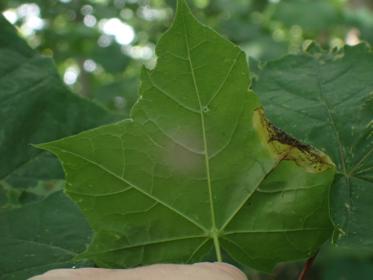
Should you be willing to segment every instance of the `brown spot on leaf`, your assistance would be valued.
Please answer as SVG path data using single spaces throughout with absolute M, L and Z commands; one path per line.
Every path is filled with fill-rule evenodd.
M 305 144 L 290 136 L 280 129 L 276 127 L 266 119 L 263 109 L 261 107 L 255 111 L 254 116 L 255 127 L 258 129 L 260 134 L 264 137 L 264 141 L 269 144 L 269 148 L 283 160 L 293 160 L 300 166 L 311 172 L 321 172 L 329 168 L 334 165 L 327 155 L 309 145 Z

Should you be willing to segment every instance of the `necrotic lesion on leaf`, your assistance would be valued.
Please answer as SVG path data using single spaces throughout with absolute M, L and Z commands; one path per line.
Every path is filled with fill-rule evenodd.
M 321 152 L 309 145 L 300 142 L 272 124 L 265 116 L 263 108 L 258 108 L 254 113 L 253 119 L 254 123 L 253 125 L 258 129 L 258 131 L 273 150 L 276 153 L 284 160 L 292 160 L 309 172 L 319 173 L 335 166 L 331 159 L 325 154 Z

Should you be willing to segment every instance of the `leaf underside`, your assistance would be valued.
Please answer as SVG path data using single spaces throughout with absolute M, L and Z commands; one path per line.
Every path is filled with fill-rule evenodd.
M 58 156 L 64 167 L 67 181 L 66 192 L 80 207 L 95 232 L 95 238 L 88 250 L 80 257 L 88 258 L 105 267 L 130 267 L 162 262 L 189 263 L 205 260 L 230 260 L 262 270 L 270 270 L 277 262 L 302 258 L 312 255 L 330 235 L 331 227 L 329 220 L 328 200 L 329 186 L 334 174 L 334 166 L 326 156 L 303 145 L 271 126 L 265 119 L 258 98 L 247 88 L 250 83 L 245 56 L 241 50 L 195 19 L 184 1 L 178 1 L 177 16 L 172 26 L 157 45 L 158 64 L 154 70 L 143 69 L 140 97 L 129 119 L 40 146 Z
M 337 170 L 337 175 L 333 185 L 331 194 L 332 200 L 331 206 L 332 216 L 335 226 L 334 241 L 339 245 L 362 248 L 366 250 L 373 250 L 373 222 L 370 209 L 373 202 L 373 139 L 373 81 L 372 77 L 373 61 L 373 54 L 370 48 L 362 44 L 355 47 L 347 47 L 341 52 L 331 56 L 319 50 L 314 50 L 313 54 L 309 52 L 299 56 L 289 56 L 267 65 L 260 74 L 260 79 L 255 87 L 268 113 L 268 117 L 277 126 L 285 130 L 298 139 L 328 153 L 336 164 Z

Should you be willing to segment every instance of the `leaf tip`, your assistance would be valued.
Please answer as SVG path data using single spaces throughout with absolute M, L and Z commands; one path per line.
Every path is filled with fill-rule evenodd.
M 33 148 L 40 149 L 47 149 L 45 147 L 46 143 L 41 143 L 39 144 L 30 144 Z
M 47 142 L 45 143 L 35 144 L 31 144 L 32 147 L 40 150 L 50 151 L 51 153 L 52 149 L 52 148 L 50 144 L 52 142 Z
M 190 8 L 186 1 L 187 0 L 179 0 L 177 1 L 175 17 L 178 18 L 186 14 L 188 15 L 192 15 L 191 9 Z

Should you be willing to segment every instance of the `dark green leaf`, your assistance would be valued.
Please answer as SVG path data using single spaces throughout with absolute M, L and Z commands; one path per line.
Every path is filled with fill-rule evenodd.
M 0 199 L 1 207 L 14 208 L 38 199 L 58 188 L 57 182 L 51 182 L 62 177 L 61 167 L 56 160 L 32 147 L 31 144 L 66 136 L 108 122 L 112 117 L 108 112 L 96 105 L 74 95 L 67 90 L 59 78 L 50 59 L 38 55 L 18 37 L 16 30 L 0 15 L 0 121 Z M 69 267 L 75 263 L 71 259 L 85 248 L 90 236 L 90 232 L 84 218 L 76 207 L 61 193 L 38 203 L 28 205 L 18 209 L 1 209 L 0 222 L 0 279 L 23 279 L 56 267 Z
M 68 91 L 59 78 L 52 61 L 48 58 L 40 56 L 27 46 L 17 35 L 16 30 L 0 15 L 0 100 L 1 104 L 0 113 L 1 124 L 0 129 L 0 180 L 10 180 L 18 187 L 27 187 L 31 181 L 36 181 L 44 178 L 57 177 L 61 178 L 61 172 L 58 163 L 49 164 L 51 160 L 43 161 L 49 158 L 40 154 L 40 150 L 33 148 L 30 144 L 44 142 L 66 136 L 106 123 L 113 118 L 109 113 L 102 108 L 79 97 Z M 25 183 L 25 174 L 30 176 Z M 49 163 L 43 166 L 45 162 Z
M 138 97 L 137 93 L 138 91 L 138 85 L 139 83 L 138 78 L 130 78 L 126 79 L 122 77 L 116 81 L 108 83 L 96 88 L 94 92 L 95 101 L 104 105 L 108 108 L 119 114 L 120 114 L 124 117 L 128 117 L 131 109 Z
M 341 12 L 336 1 L 320 0 L 287 0 L 285 1 L 280 1 L 271 7 L 272 19 L 278 21 L 288 27 L 297 26 L 301 27 L 306 35 L 312 35 L 314 36 L 327 31 L 337 25 L 341 20 Z
M 335 240 L 338 244 L 350 246 L 359 246 L 373 250 L 373 224 L 371 216 L 371 207 L 373 203 L 373 179 L 372 175 L 373 163 L 372 121 L 373 117 L 373 81 L 372 77 L 373 63 L 373 55 L 370 49 L 364 45 L 354 47 L 346 47 L 343 52 L 333 56 L 316 52 L 312 55 L 289 56 L 271 63 L 259 74 L 260 78 L 255 88 L 261 98 L 270 119 L 275 125 L 288 131 L 291 135 L 328 153 L 337 165 L 337 174 L 334 184 L 332 195 L 332 216 L 336 225 Z
M 61 192 L 54 194 L 42 201 L 29 204 L 19 209 L 7 210 L 0 213 L 0 280 L 23 280 L 35 275 L 40 274 L 54 268 L 70 268 L 74 266 L 80 266 L 88 264 L 79 262 L 73 260 L 76 255 L 84 250 L 89 242 L 91 234 L 90 230 L 85 220 L 80 213 L 79 209 Z
M 97 62 L 107 71 L 114 74 L 121 72 L 122 72 L 126 69 L 130 62 L 130 58 L 126 55 L 124 55 L 122 51 L 120 46 L 116 44 L 113 44 L 109 46 L 104 48 L 100 47 L 96 47 L 93 52 L 92 57 L 96 62 Z

